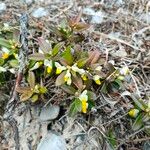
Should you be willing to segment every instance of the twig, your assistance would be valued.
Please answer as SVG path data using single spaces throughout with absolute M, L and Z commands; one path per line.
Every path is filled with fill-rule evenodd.
M 143 49 L 141 49 L 133 45 L 132 45 L 126 41 L 125 41 L 121 39 L 115 38 L 117 37 L 112 37 L 112 36 L 104 33 L 96 32 L 96 31 L 92 33 L 103 37 L 106 38 L 116 41 L 120 43 L 128 46 L 136 50 L 140 50 L 142 52 L 146 51 Z
M 73 7 L 73 3 L 71 1 L 71 4 L 66 8 L 60 11 L 61 12 L 57 14 L 51 19 L 53 20 L 58 17 L 60 16 L 67 11 Z
M 124 139 L 122 141 L 117 147 L 116 149 L 120 149 L 118 148 L 125 143 L 126 141 L 127 143 L 129 139 L 139 133 L 143 131 L 144 131 L 145 128 L 144 127 L 139 130 L 130 135 Z
M 21 47 L 19 53 L 19 67 L 17 77 L 14 88 L 13 87 L 12 93 L 10 97 L 10 99 L 7 104 L 5 113 L 4 118 L 4 120 L 8 122 L 12 127 L 14 131 L 14 135 L 15 147 L 16 150 L 20 150 L 19 134 L 17 124 L 17 122 L 13 116 L 13 111 L 16 105 L 17 101 L 17 97 L 16 88 L 20 83 L 22 79 L 22 75 L 25 68 L 27 62 L 28 48 L 28 42 L 27 38 L 28 32 L 27 28 L 28 26 L 28 16 L 26 14 L 22 14 L 22 16 L 20 18 L 20 39 Z

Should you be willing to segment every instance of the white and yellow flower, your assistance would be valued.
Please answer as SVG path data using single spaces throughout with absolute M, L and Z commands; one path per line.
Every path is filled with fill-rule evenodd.
M 128 113 L 130 116 L 134 118 L 137 117 L 137 116 L 139 112 L 139 110 L 137 109 L 131 109 Z
M 30 69 L 31 71 L 34 70 L 38 69 L 43 63 L 44 62 L 36 62 L 34 66 L 31 68 Z
M 63 66 L 57 62 L 55 62 L 56 72 L 56 74 L 60 74 L 62 71 L 67 70 L 67 67 Z
M 72 80 L 71 79 L 71 75 L 70 70 L 67 70 L 67 71 L 64 77 L 64 81 L 68 84 L 66 85 L 71 85 Z
M 94 80 L 96 84 L 100 85 L 101 84 L 100 77 L 99 75 L 95 75 L 93 76 L 93 80 Z
M 120 70 L 120 74 L 123 75 L 127 75 L 129 72 L 129 68 L 126 66 L 121 69 Z
M 86 71 L 83 69 L 81 69 L 77 67 L 77 63 L 75 63 L 71 68 L 73 71 L 79 73 L 84 81 L 88 80 L 87 79 Z
M 87 112 L 88 104 L 87 102 L 88 100 L 87 90 L 84 90 L 79 97 L 80 100 L 82 104 L 82 112 L 85 113 Z
M 75 72 L 77 72 L 81 75 L 85 74 L 85 70 L 83 69 L 81 69 L 77 67 L 77 63 L 76 63 L 70 68 Z
M 46 59 L 44 61 L 44 66 L 46 66 L 47 73 L 51 74 L 50 73 L 52 72 L 53 64 L 52 60 L 48 61 L 50 60 Z
M 101 71 L 102 67 L 100 66 L 98 66 L 94 69 L 97 71 Z
M 10 54 L 8 53 L 10 52 L 7 48 L 3 47 L 2 47 L 1 51 L 2 49 L 2 57 L 3 59 L 7 59 L 8 58 Z

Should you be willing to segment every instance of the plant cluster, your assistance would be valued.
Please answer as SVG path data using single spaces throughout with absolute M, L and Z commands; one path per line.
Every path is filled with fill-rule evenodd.
M 48 93 L 45 83 L 43 83 L 42 78 L 46 81 L 51 78 L 55 81 L 55 85 L 63 89 L 68 94 L 72 95 L 71 104 L 69 112 L 70 115 L 73 116 L 78 112 L 86 113 L 90 110 L 95 106 L 96 95 L 97 91 L 102 92 L 106 94 L 110 92 L 115 92 L 119 90 L 124 90 L 124 83 L 127 82 L 127 76 L 129 76 L 130 72 L 127 66 L 117 67 L 112 63 L 105 60 L 99 50 L 93 50 L 89 51 L 86 49 L 76 49 L 76 42 L 81 42 L 83 39 L 83 35 L 78 33 L 81 31 L 86 29 L 90 26 L 88 24 L 80 22 L 81 12 L 78 16 L 72 19 L 68 19 L 68 24 L 65 26 L 53 27 L 53 32 L 62 39 L 58 41 L 48 40 L 44 40 L 41 36 L 37 40 L 39 45 L 39 49 L 35 52 L 31 52 L 28 59 L 28 64 L 24 73 L 26 82 L 25 85 L 27 86 L 17 86 L 16 91 L 21 95 L 19 100 L 24 101 L 31 100 L 31 102 L 36 102 L 41 99 L 44 99 L 44 95 Z M 0 76 L 4 76 L 8 72 L 15 74 L 19 65 L 18 60 L 18 56 L 20 44 L 16 41 L 4 38 L 0 38 Z M 146 120 L 150 118 L 150 105 L 146 106 L 146 104 L 142 104 L 138 101 L 136 101 L 136 108 L 130 110 L 128 114 L 132 117 L 137 117 L 136 123 L 139 120 Z M 142 117 L 143 113 L 145 118 Z

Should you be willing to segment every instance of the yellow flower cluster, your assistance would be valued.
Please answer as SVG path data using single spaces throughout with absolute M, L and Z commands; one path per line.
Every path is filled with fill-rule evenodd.
M 88 101 L 87 103 L 88 99 L 87 90 L 84 90 L 79 97 L 80 102 L 81 100 L 82 106 L 82 111 L 83 113 L 87 113 L 88 103 Z

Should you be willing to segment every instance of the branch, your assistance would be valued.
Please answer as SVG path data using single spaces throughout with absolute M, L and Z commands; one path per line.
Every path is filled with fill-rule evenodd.
M 17 97 L 16 88 L 20 83 L 21 82 L 24 70 L 27 63 L 28 49 L 28 38 L 27 40 L 28 32 L 28 18 L 27 14 L 22 14 L 22 16 L 20 18 L 20 41 L 21 45 L 19 53 L 19 67 L 16 80 L 15 85 L 13 89 L 11 94 L 10 99 L 7 104 L 5 113 L 4 118 L 4 120 L 8 122 L 12 127 L 14 132 L 13 131 L 14 135 L 15 147 L 16 150 L 20 150 L 19 134 L 17 124 L 17 122 L 13 116 L 13 112 L 15 107 L 17 103 Z

